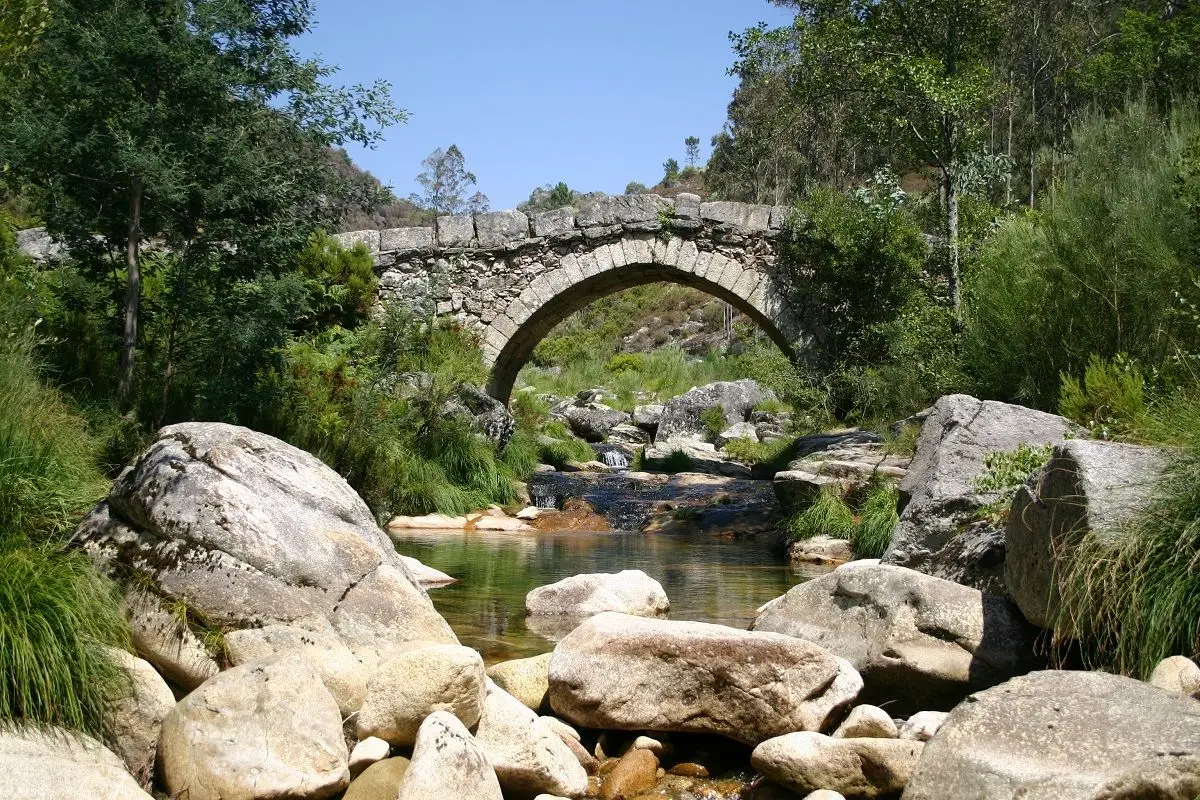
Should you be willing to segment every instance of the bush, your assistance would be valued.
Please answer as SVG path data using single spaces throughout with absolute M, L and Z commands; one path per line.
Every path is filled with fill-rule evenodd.
M 820 535 L 828 536 L 839 539 L 851 539 L 855 528 L 855 514 L 837 489 L 825 486 L 807 508 L 791 517 L 785 524 L 786 533 L 794 541 L 804 540 Z
M 670 473 L 690 472 L 694 469 L 694 464 L 690 456 L 682 450 L 674 450 L 665 458 L 656 460 L 640 459 L 640 463 L 635 464 L 635 468 L 644 468 L 651 471 Z
M 700 415 L 700 420 L 704 427 L 709 440 L 713 440 L 729 427 L 726 417 L 725 411 L 722 405 L 718 405 L 704 409 Z
M 855 555 L 860 558 L 881 558 L 890 543 L 892 534 L 899 519 L 898 511 L 899 491 L 897 487 L 889 485 L 875 485 L 869 489 L 861 509 L 859 522 L 850 539 Z
M 769 467 L 773 472 L 785 469 L 790 460 L 795 441 L 795 437 L 782 437 L 770 442 L 753 441 L 749 439 L 734 439 L 726 443 L 724 450 L 731 459 L 747 465 Z
M 1014 218 L 1001 226 L 966 274 L 964 305 L 964 355 L 982 396 L 1020 402 L 1047 410 L 1056 406 L 1061 375 L 1081 375 L 1092 356 L 1110 360 L 1122 352 L 1147 369 L 1166 368 L 1177 351 L 1195 351 L 1197 331 L 1180 313 L 1179 297 L 1195 301 L 1193 276 L 1200 218 L 1190 212 L 1178 180 L 1190 145 L 1200 134 L 1200 122 L 1192 105 L 1179 102 L 1168 119 L 1160 116 L 1145 104 L 1132 104 L 1125 113 L 1108 118 L 1089 117 L 1075 127 L 1072 162 L 1039 211 Z
M 1053 447 L 1049 444 L 1037 447 L 1022 443 L 1014 451 L 993 451 L 984 456 L 984 472 L 973 479 L 973 488 L 979 493 L 997 493 L 996 499 L 980 510 L 981 518 L 987 518 L 995 522 L 1002 521 L 1006 517 L 1017 492 L 1033 472 L 1041 469 L 1049 460 Z
M 646 363 L 646 357 L 639 353 L 620 353 L 609 359 L 606 365 L 606 369 L 610 372 L 617 373 L 628 371 L 640 373 L 645 371 Z
M 1134 438 L 1145 428 L 1147 411 L 1144 398 L 1145 382 L 1139 368 L 1121 353 L 1110 361 L 1094 355 L 1089 358 L 1082 383 L 1072 375 L 1060 375 L 1059 414 L 1089 428 L 1094 437 L 1103 439 Z
M 4 683 L 0 696 L 0 721 L 55 726 L 104 736 L 108 705 L 126 688 L 128 677 L 104 650 L 105 646 L 129 648 L 129 634 L 118 591 L 112 583 L 96 573 L 90 561 L 81 553 L 66 553 L 47 548 L 23 548 L 0 551 L 0 674 Z

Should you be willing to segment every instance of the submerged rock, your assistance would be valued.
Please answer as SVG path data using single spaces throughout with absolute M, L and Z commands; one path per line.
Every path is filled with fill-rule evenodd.
M 978 800 L 1134 800 L 1139 797 L 1160 800 L 1191 800 L 1200 794 L 1200 703 L 1124 677 L 1096 672 L 1046 671 L 1029 674 L 975 695 L 954 709 L 925 749 L 904 796 L 906 800 L 944 800 L 948 798 L 974 798 Z
M 866 686 L 862 699 L 876 703 L 890 701 L 907 710 L 949 709 L 974 690 L 991 686 L 1033 668 L 1034 631 L 1010 602 L 955 583 L 896 566 L 851 562 L 824 576 L 798 585 L 764 607 L 751 629 L 781 633 L 807 640 L 849 660 L 861 673 Z
M 546 586 L 537 587 L 526 594 L 526 614 L 537 616 L 570 617 L 580 619 L 608 611 L 613 611 L 640 616 L 664 616 L 670 611 L 670 603 L 661 585 L 640 570 L 624 570 L 618 573 L 599 573 L 576 575 Z
M 1036 446 L 1062 443 L 1065 438 L 1086 435 L 1086 431 L 1063 417 L 1005 403 L 981 401 L 963 394 L 940 397 L 924 423 L 912 462 L 900 486 L 902 511 L 883 562 L 906 567 L 1001 595 L 1005 593 L 1003 577 L 1004 558 L 1002 537 L 993 538 L 994 547 L 947 546 L 975 520 L 983 508 L 998 497 L 996 493 L 979 492 L 974 481 L 985 472 L 984 459 L 989 453 L 1014 451 L 1021 444 Z
M 342 734 L 342 719 L 335 701 L 311 666 L 299 656 L 270 663 L 237 667 L 215 676 L 178 703 L 164 722 L 159 748 L 163 782 L 170 793 L 194 800 L 247 800 L 267 797 L 330 798 L 345 789 L 349 781 L 348 752 Z
M 9 800 L 62 800 L 66 798 L 86 798 L 90 800 L 152 800 L 129 773 L 119 757 L 89 737 L 56 729 L 44 730 L 0 728 L 0 796 Z
M 294 626 L 306 637 L 317 617 L 328 623 L 328 632 L 367 666 L 411 641 L 457 642 L 455 637 L 359 497 L 342 478 L 315 457 L 269 436 L 232 425 L 198 422 L 167 426 L 115 483 L 109 494 L 77 528 L 75 538 L 101 563 L 120 576 L 136 575 L 155 584 L 151 593 L 131 583 L 137 605 L 131 621 L 138 651 L 184 688 L 191 688 L 216 671 L 216 664 L 171 608 L 186 607 L 188 624 L 214 634 L 276 625 Z
M 558 644 L 549 665 L 550 702 L 556 713 L 571 722 L 589 728 L 672 732 L 715 733 L 750 744 L 791 731 L 822 729 L 837 711 L 854 701 L 863 682 L 849 663 L 808 642 L 782 635 L 749 632 L 718 625 L 650 619 L 606 612 L 583 623 Z

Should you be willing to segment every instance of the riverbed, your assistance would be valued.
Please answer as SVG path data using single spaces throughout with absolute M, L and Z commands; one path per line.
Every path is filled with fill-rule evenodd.
M 671 602 L 670 618 L 724 624 L 745 629 L 754 619 L 756 609 L 800 582 L 825 573 L 831 568 L 807 565 L 794 571 L 766 541 L 710 533 L 572 532 L 551 533 L 412 530 L 392 532 L 398 550 L 458 579 L 454 585 L 429 590 L 434 604 L 464 644 L 480 651 L 487 663 L 548 653 L 566 630 L 525 617 L 524 596 L 531 589 L 575 574 L 640 569 L 661 583 Z

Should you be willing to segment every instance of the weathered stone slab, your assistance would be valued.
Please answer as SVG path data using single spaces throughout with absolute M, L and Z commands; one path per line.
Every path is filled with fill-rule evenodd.
M 521 242 L 529 235 L 529 220 L 522 212 L 514 210 L 484 213 L 475 215 L 475 225 L 477 241 L 480 248 L 498 248 L 510 243 Z
M 397 251 L 401 253 L 432 251 L 435 246 L 434 227 L 411 227 L 380 230 L 379 251 L 384 252 L 390 252 Z
M 772 206 L 748 204 L 724 201 L 702 203 L 700 207 L 700 215 L 703 220 L 720 224 L 753 231 L 765 231 L 769 229 L 772 210 Z
M 536 214 L 532 216 L 531 221 L 533 235 L 537 237 L 558 237 L 574 233 L 576 212 L 573 207 L 566 207 Z
M 441 247 L 450 248 L 469 248 L 475 246 L 475 223 L 472 216 L 439 216 L 437 220 L 437 242 Z
M 659 221 L 660 212 L 671 213 L 674 207 L 670 200 L 654 195 L 622 195 L 597 198 L 578 213 L 577 223 L 580 228 L 586 228 L 598 226 L 627 225 Z

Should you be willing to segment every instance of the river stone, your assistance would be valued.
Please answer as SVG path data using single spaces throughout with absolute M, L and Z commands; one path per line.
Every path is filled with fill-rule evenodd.
M 181 657 L 176 643 L 163 635 L 170 604 L 185 603 L 192 615 L 224 633 L 323 617 L 349 649 L 368 663 L 412 640 L 456 642 L 455 636 L 400 558 L 363 501 L 338 474 L 311 455 L 267 435 L 223 423 L 192 422 L 164 427 L 150 446 L 120 475 L 107 496 L 76 529 L 75 539 L 116 575 L 138 575 L 155 583 L 155 594 L 143 593 L 138 602 L 153 607 L 133 614 L 134 639 L 140 653 L 172 678 Z
M 367 737 L 357 742 L 350 753 L 348 764 L 352 780 L 371 765 L 387 758 L 392 750 L 390 744 L 384 740 L 376 737 Z
M 159 737 L 163 722 L 175 704 L 174 694 L 163 679 L 149 663 L 122 650 L 109 647 L 108 651 L 115 662 L 129 674 L 130 682 L 127 694 L 110 705 L 109 740 L 114 752 L 121 757 L 129 771 L 143 787 L 149 787 L 152 779 Z
M 45 730 L 21 729 L 6 726 L 0 729 L 0 796 L 8 800 L 62 800 L 66 798 L 86 798 L 90 800 L 151 800 L 151 796 L 140 788 L 118 756 L 91 738 L 57 729 Z
M 645 405 L 639 405 L 635 407 L 631 417 L 632 423 L 652 436 L 655 434 L 665 407 L 660 404 L 647 404 Z
M 545 586 L 535 588 L 527 593 L 525 602 L 527 615 L 582 618 L 608 611 L 612 611 L 641 616 L 666 616 L 671 606 L 661 584 L 640 570 L 624 570 L 618 573 L 598 573 L 575 575 Z
M 1164 466 L 1162 455 L 1155 449 L 1111 442 L 1072 440 L 1058 444 L 1045 468 L 1016 493 L 1005 533 L 1007 554 L 1004 576 L 1009 594 L 1029 621 L 1041 627 L 1051 627 L 1054 610 L 1058 604 L 1055 577 L 1086 531 L 1111 539 L 1151 500 Z
M 161 775 L 168 792 L 194 800 L 248 800 L 273 797 L 326 798 L 339 794 L 349 784 L 348 753 L 342 733 L 342 719 L 334 699 L 307 660 L 297 657 L 266 664 L 243 665 L 220 673 L 180 701 L 165 720 L 158 749 Z
M 882 561 L 1003 594 L 1003 552 L 993 548 L 982 552 L 977 548 L 954 547 L 943 556 L 942 551 L 998 495 L 977 491 L 973 481 L 985 472 L 984 459 L 988 453 L 1012 451 L 1022 444 L 1034 445 L 1056 444 L 1087 433 L 1063 417 L 1000 402 L 982 401 L 966 395 L 950 395 L 939 398 L 922 427 L 913 461 L 900 484 L 901 516 Z
M 725 448 L 728 443 L 735 440 L 743 440 L 755 443 L 759 442 L 755 425 L 749 422 L 737 422 L 723 431 L 714 438 L 713 443 L 718 449 Z
M 1200 667 L 1191 659 L 1185 656 L 1172 656 L 1163 660 L 1155 667 L 1148 681 L 1151 685 L 1173 692 L 1190 696 L 1200 690 Z
M 565 410 L 564 415 L 573 432 L 578 436 L 589 442 L 603 442 L 615 428 L 628 422 L 630 418 L 629 414 L 612 408 L 599 402 L 593 402 L 581 405 L 573 405 Z
M 861 673 L 866 685 L 862 700 L 908 710 L 949 709 L 975 689 L 986 688 L 1033 668 L 1034 631 L 1010 602 L 955 583 L 897 566 L 851 562 L 828 574 L 793 587 L 788 593 L 766 605 L 752 625 L 753 630 L 781 633 L 807 640 L 849 660 Z
M 501 662 L 493 665 L 487 669 L 487 676 L 501 688 L 532 710 L 540 711 L 547 705 L 548 681 L 548 666 L 552 653 L 548 653 L 538 656 Z
M 796 732 L 768 740 L 758 745 L 751 754 L 751 765 L 771 780 L 801 794 L 823 789 L 836 791 L 846 797 L 867 799 L 894 795 L 905 788 L 925 746 L 918 742 L 875 738 L 852 738 L 838 739 L 811 732 Z M 964 798 L 964 795 L 946 795 L 942 798 Z
M 982 800 L 1134 800 L 1139 797 L 1160 800 L 1191 800 L 1200 794 L 1200 703 L 1125 677 L 1096 672 L 1047 671 L 1031 673 L 975 695 L 954 709 L 927 747 L 904 796 L 905 800 L 943 800 L 950 797 Z
M 395 800 L 400 785 L 410 765 L 410 761 L 407 757 L 398 756 L 378 761 L 367 766 L 359 776 L 352 781 L 342 800 Z
M 432 800 L 436 798 L 467 800 L 504 800 L 496 774 L 481 746 L 470 734 L 458 718 L 446 711 L 436 711 L 427 717 L 418 730 L 412 758 L 394 800 Z
M 600 793 L 601 800 L 632 800 L 656 785 L 659 761 L 656 755 L 649 750 L 633 748 L 626 752 L 603 780 Z
M 581 796 L 587 790 L 587 775 L 583 766 L 557 733 L 530 709 L 492 682 L 488 681 L 487 694 L 475 737 L 487 756 L 504 791 L 518 796 L 528 796 L 542 792 L 572 796 Z
M 804 800 L 846 800 L 845 796 L 836 791 L 821 789 L 805 795 Z
M 853 701 L 861 688 L 861 678 L 849 664 L 814 645 L 788 636 L 750 632 L 713 624 L 649 619 L 606 612 L 588 620 L 565 637 L 556 647 L 549 668 L 551 705 L 559 716 L 586 728 L 720 734 L 751 745 L 792 730 L 822 730 L 833 715 Z
M 424 719 L 435 711 L 446 711 L 457 717 L 467 726 L 474 726 L 480 720 L 485 694 L 485 672 L 482 658 L 476 650 L 458 645 L 437 645 L 416 648 L 400 654 L 381 664 L 368 683 L 365 697 L 357 719 L 358 737 L 376 736 L 398 747 L 412 746 Z
M 900 726 L 899 738 L 909 740 L 926 742 L 933 738 L 949 716 L 948 712 L 928 711 L 922 711 L 911 716 Z
M 867 704 L 863 704 L 855 707 L 833 734 L 833 738 L 880 738 L 891 739 L 898 738 L 899 732 L 896 724 L 888 713 L 879 707 Z
M 740 422 L 744 422 L 756 406 L 766 401 L 776 399 L 772 391 L 761 386 L 751 378 L 731 382 L 719 381 L 695 388 L 667 402 L 660 416 L 655 436 L 655 443 L 664 442 L 674 437 L 707 436 L 707 425 L 700 419 L 706 410 L 720 406 L 724 415 L 726 428 Z

